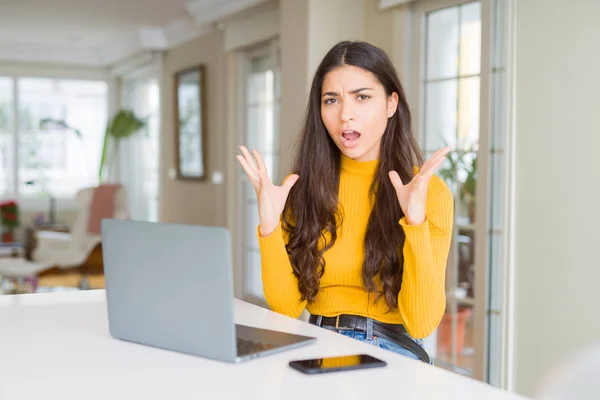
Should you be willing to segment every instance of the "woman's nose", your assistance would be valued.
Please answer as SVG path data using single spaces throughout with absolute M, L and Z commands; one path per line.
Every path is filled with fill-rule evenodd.
M 354 112 L 350 106 L 347 103 L 343 105 L 341 115 L 341 121 L 344 122 L 348 122 L 355 119 L 354 114 Z

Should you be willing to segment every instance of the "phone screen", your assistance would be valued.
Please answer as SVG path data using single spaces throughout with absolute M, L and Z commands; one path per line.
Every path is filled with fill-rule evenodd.
M 291 361 L 289 365 L 293 368 L 308 374 L 332 372 L 337 371 L 352 370 L 365 368 L 382 367 L 387 365 L 385 362 L 369 355 L 363 354 L 353 355 L 335 357 L 312 359 Z

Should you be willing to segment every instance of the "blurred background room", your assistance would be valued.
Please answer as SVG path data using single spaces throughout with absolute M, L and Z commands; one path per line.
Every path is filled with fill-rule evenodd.
M 600 342 L 600 324 L 592 305 L 599 304 L 600 170 L 596 152 L 600 147 L 600 0 L 61 0 L 0 0 L 0 294 L 97 289 L 104 287 L 100 222 L 103 217 L 228 227 L 232 233 L 236 297 L 266 307 L 263 295 L 256 228 L 258 221 L 255 193 L 235 159 L 240 143 L 261 151 L 272 179 L 278 183 L 288 173 L 293 146 L 300 127 L 314 70 L 326 51 L 340 40 L 365 40 L 387 51 L 396 66 L 412 107 L 414 132 L 426 156 L 447 144 L 452 149 L 438 173 L 453 190 L 456 210 L 453 243 L 447 267 L 447 308 L 439 327 L 425 343 L 437 366 L 528 396 L 541 394 L 544 380 L 561 361 Z

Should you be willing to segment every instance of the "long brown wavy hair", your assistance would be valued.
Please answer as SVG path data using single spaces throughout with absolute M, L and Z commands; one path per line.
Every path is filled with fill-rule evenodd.
M 344 41 L 337 44 L 327 53 L 315 73 L 312 83 L 302 131 L 297 144 L 293 172 L 301 177 L 292 188 L 283 211 L 283 228 L 290 235 L 286 246 L 303 301 L 313 302 L 318 292 L 321 278 L 325 270 L 324 254 L 337 240 L 337 230 L 343 222 L 343 216 L 338 204 L 338 198 L 341 156 L 340 151 L 330 137 L 321 117 L 322 84 L 327 73 L 340 66 L 348 65 L 361 68 L 373 74 L 383 86 L 388 96 L 395 92 L 399 98 L 397 109 L 393 116 L 389 118 L 381 142 L 378 167 L 369 191 L 374 200 L 364 240 L 363 283 L 367 290 L 378 294 L 377 299 L 383 296 L 390 310 L 397 309 L 404 262 L 402 252 L 405 239 L 404 231 L 398 222 L 403 215 L 395 190 L 389 179 L 388 172 L 394 169 L 405 183 L 413 179 L 415 166 L 421 166 L 423 159 L 411 129 L 411 115 L 404 91 L 394 67 L 385 52 L 369 43 Z

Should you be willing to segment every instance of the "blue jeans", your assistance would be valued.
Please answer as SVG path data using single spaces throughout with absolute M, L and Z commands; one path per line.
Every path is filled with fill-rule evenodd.
M 374 336 L 368 340 L 366 333 L 352 330 L 338 330 L 333 327 L 327 326 L 321 326 L 324 328 L 354 339 L 376 346 L 383 349 L 388 350 L 407 357 L 418 360 L 422 360 L 419 357 L 409 350 L 385 338 Z M 424 347 L 422 339 L 416 339 L 412 337 L 407 333 L 405 335 L 422 347 Z M 432 360 L 429 364 L 433 364 Z

